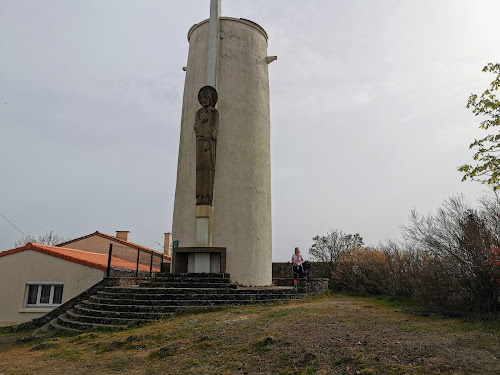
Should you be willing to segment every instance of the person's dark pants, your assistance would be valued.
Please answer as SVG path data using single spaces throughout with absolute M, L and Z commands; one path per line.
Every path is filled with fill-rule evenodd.
M 302 265 L 293 265 L 294 284 L 295 286 L 297 283 L 297 279 L 303 277 L 303 269 Z

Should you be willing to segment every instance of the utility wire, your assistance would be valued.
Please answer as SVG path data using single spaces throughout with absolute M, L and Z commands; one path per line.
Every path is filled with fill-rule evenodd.
M 27 235 L 22 231 L 7 218 L 0 212 L 0 215 L 8 222 L 16 229 L 25 236 Z

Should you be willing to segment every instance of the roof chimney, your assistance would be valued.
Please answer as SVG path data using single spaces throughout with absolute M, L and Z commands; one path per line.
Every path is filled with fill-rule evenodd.
M 164 255 L 169 256 L 170 256 L 171 240 L 171 233 L 164 233 L 165 236 L 164 241 Z
M 129 231 L 116 231 L 116 237 L 121 240 L 128 242 L 129 240 Z

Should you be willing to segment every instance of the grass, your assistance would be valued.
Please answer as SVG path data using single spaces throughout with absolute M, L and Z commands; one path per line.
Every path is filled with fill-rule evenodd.
M 28 339 L 32 331 L 12 333 L 6 329 L 0 329 L 0 374 L 21 374 L 50 372 L 61 374 L 170 374 L 280 374 L 287 375 L 310 374 L 358 374 L 362 375 L 385 374 L 500 374 L 500 327 L 490 321 L 448 319 L 435 316 L 423 316 L 412 313 L 416 307 L 408 300 L 343 293 L 330 293 L 321 297 L 295 301 L 285 304 L 238 306 L 202 313 L 198 311 L 186 311 L 153 324 L 110 331 L 96 331 L 73 335 Z
M 377 304 L 379 302 L 378 306 L 383 306 L 390 307 L 403 310 L 409 312 L 415 313 L 419 313 L 425 315 L 429 315 L 429 313 L 425 311 L 425 308 L 417 303 L 413 300 L 409 298 L 401 297 L 397 296 L 381 295 L 374 295 L 362 292 L 356 291 L 340 291 L 342 292 L 329 293 L 329 295 L 335 296 L 347 296 L 352 297 L 365 298 L 373 304 Z M 373 306 L 367 305 L 367 307 L 375 307 Z

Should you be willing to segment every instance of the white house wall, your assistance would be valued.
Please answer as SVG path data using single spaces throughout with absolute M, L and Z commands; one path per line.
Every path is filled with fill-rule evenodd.
M 54 308 L 25 308 L 26 282 L 64 282 L 62 301 L 64 303 L 102 280 L 105 275 L 105 271 L 75 263 L 32 250 L 26 250 L 0 257 L 0 325 L 8 325 L 17 324 L 40 317 Z

